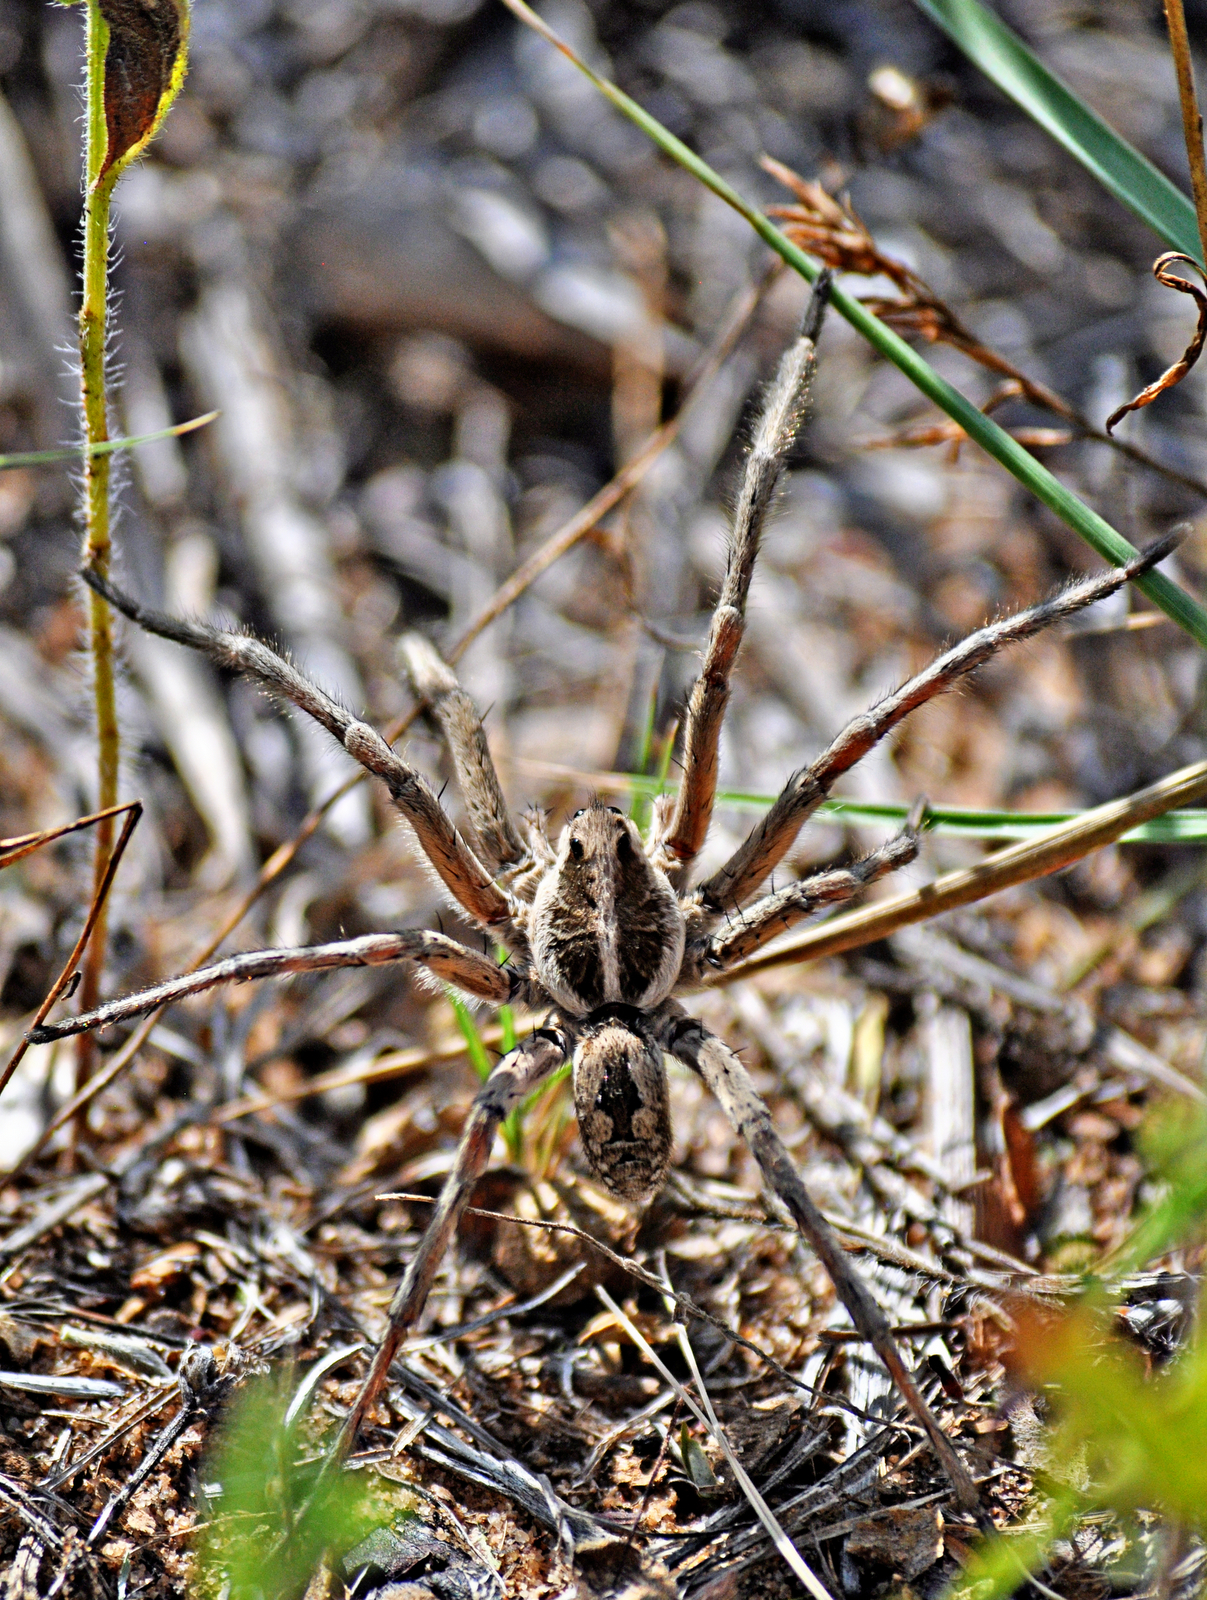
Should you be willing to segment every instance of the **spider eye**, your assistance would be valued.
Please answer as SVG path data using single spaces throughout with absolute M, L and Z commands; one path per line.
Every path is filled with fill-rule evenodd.
M 581 840 L 576 837 L 571 837 L 569 844 L 570 856 L 577 861 L 581 861 L 584 856 L 584 847 Z
M 622 811 L 618 806 L 607 806 L 607 810 L 611 813 L 620 816 L 624 816 Z
M 576 820 L 584 814 L 584 810 L 581 808 L 574 812 L 573 815 L 572 820 Z

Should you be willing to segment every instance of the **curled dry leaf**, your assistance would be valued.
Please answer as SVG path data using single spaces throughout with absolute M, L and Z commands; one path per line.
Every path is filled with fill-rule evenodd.
M 1129 413 L 1149 405 L 1161 394 L 1181 381 L 1195 365 L 1207 340 L 1207 294 L 1184 278 L 1170 271 L 1174 264 L 1186 264 L 1204 277 L 1203 270 L 1189 255 L 1171 251 L 1161 255 L 1153 265 L 1153 276 L 1164 286 L 1189 295 L 1194 299 L 1198 309 L 1198 324 L 1194 335 L 1180 359 L 1136 396 L 1113 412 L 1105 423 L 1107 434 L 1112 433 L 1116 425 Z
M 99 0 L 100 10 L 109 30 L 104 72 L 104 101 L 107 143 L 101 178 L 134 157 L 155 133 L 183 80 L 187 56 L 188 0 Z

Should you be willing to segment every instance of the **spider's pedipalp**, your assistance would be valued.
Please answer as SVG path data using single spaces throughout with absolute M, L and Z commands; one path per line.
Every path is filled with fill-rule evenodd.
M 911 712 L 944 691 L 1007 646 L 1024 640 L 1118 591 L 1126 582 L 1143 575 L 1171 553 L 1184 533 L 1175 528 L 1125 565 L 1080 581 L 1034 607 L 994 621 L 956 644 L 868 711 L 854 718 L 811 765 L 793 774 L 772 807 L 730 859 L 695 891 L 700 905 L 714 919 L 749 900 L 790 849 L 801 827 L 826 797 L 835 781 L 852 767 Z
M 398 649 L 415 697 L 427 705 L 439 727 L 453 759 L 459 785 L 484 859 L 494 868 L 523 866 L 530 854 L 508 811 L 476 706 L 430 642 L 419 634 L 406 634 L 399 640 Z
M 701 672 L 691 691 L 686 717 L 682 780 L 674 809 L 651 853 L 674 879 L 682 876 L 702 848 L 710 822 L 716 786 L 719 735 L 729 696 L 730 679 L 744 631 L 746 602 L 765 520 L 781 478 L 785 458 L 795 439 L 815 361 L 815 346 L 830 285 L 830 274 L 823 271 L 811 297 L 802 334 L 785 353 L 769 390 L 748 452 L 735 515 L 725 578 L 713 618 Z
M 421 1315 L 434 1279 L 477 1181 L 486 1168 L 497 1129 L 510 1112 L 554 1072 L 573 1051 L 574 1035 L 554 1018 L 500 1061 L 476 1096 L 450 1172 L 419 1245 L 390 1304 L 387 1329 L 360 1392 L 343 1425 L 331 1461 L 341 1461 L 354 1442 L 362 1422 L 384 1382 L 401 1341 Z
M 905 1365 L 885 1315 L 810 1195 L 748 1072 L 731 1049 L 676 1006 L 666 1006 L 661 1014 L 661 1032 L 665 1048 L 699 1075 L 757 1161 L 770 1192 L 780 1201 L 825 1267 L 857 1331 L 872 1345 L 911 1410 L 927 1433 L 964 1510 L 979 1511 L 979 1497 L 972 1478 L 939 1425 Z
M 720 973 L 756 952 L 776 936 L 818 911 L 847 902 L 872 883 L 914 861 L 919 853 L 917 828 L 908 827 L 865 856 L 844 867 L 817 872 L 748 906 L 724 933 L 693 946 L 684 962 L 684 979 L 695 984 Z
M 516 933 L 512 919 L 513 904 L 456 831 L 425 779 L 399 756 L 374 728 L 359 720 L 265 643 L 248 635 L 174 618 L 143 606 L 93 569 L 88 567 L 80 573 L 85 582 L 112 605 L 145 630 L 204 653 L 219 666 L 251 679 L 271 694 L 292 703 L 326 728 L 357 762 L 384 781 L 399 811 L 413 828 L 419 843 L 446 887 L 476 921 L 511 936 Z
M 525 975 L 471 950 L 443 934 L 424 930 L 410 930 L 398 933 L 374 934 L 317 946 L 267 950 L 233 956 L 208 967 L 116 1000 L 89 1012 L 30 1030 L 29 1041 L 37 1044 L 109 1026 L 149 1012 L 220 985 L 349 967 L 385 965 L 409 960 L 418 963 L 439 978 L 476 997 L 499 1004 L 518 998 L 526 987 Z

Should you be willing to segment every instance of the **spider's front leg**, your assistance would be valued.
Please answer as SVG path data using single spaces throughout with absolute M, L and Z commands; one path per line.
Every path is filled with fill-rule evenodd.
M 953 685 L 1009 645 L 1025 640 L 1112 594 L 1128 582 L 1147 573 L 1174 550 L 1187 530 L 1180 524 L 1126 564 L 1082 580 L 1040 604 L 992 622 L 944 652 L 902 686 L 850 722 L 811 765 L 793 774 L 768 812 L 728 861 L 693 892 L 690 913 L 694 931 L 711 931 L 726 913 L 737 909 L 755 893 L 791 847 L 802 826 L 819 807 L 839 777 L 851 769 L 906 716 Z
M 573 1053 L 574 1035 L 567 1026 L 555 1018 L 500 1061 L 475 1098 L 453 1165 L 421 1241 L 392 1300 L 385 1333 L 360 1392 L 343 1425 L 332 1456 L 333 1464 L 343 1459 L 351 1449 L 365 1417 L 382 1388 L 399 1345 L 421 1314 L 433 1281 L 476 1183 L 488 1164 L 495 1132 L 508 1115 Z
M 725 578 L 713 617 L 701 672 L 692 688 L 686 714 L 682 779 L 673 810 L 651 844 L 651 856 L 675 883 L 683 878 L 703 846 L 709 828 L 716 789 L 720 730 L 728 702 L 730 679 L 744 633 L 746 603 L 765 520 L 779 484 L 785 460 L 796 437 L 808 384 L 815 365 L 815 349 L 832 277 L 827 269 L 819 276 L 806 311 L 801 335 L 786 351 L 767 394 L 746 461 L 735 514 Z
M 419 634 L 407 634 L 399 642 L 399 652 L 416 698 L 427 705 L 438 725 L 452 757 L 459 786 L 471 820 L 482 857 L 494 868 L 520 868 L 531 856 L 507 808 L 477 708 L 433 646 Z
M 794 1162 L 775 1129 L 769 1111 L 736 1054 L 673 1003 L 663 1010 L 661 1032 L 665 1049 L 698 1074 L 720 1104 L 729 1122 L 751 1150 L 771 1191 L 784 1203 L 799 1229 L 825 1267 L 858 1332 L 872 1345 L 912 1412 L 927 1433 L 964 1510 L 979 1513 L 979 1498 L 973 1480 L 931 1411 L 904 1362 L 884 1314 L 808 1192 Z
M 322 725 L 364 769 L 383 779 L 398 810 L 413 829 L 419 844 L 449 891 L 473 919 L 518 953 L 526 949 L 526 939 L 516 903 L 493 879 L 444 812 L 430 786 L 370 725 L 359 719 L 264 642 L 249 635 L 165 615 L 140 604 L 93 568 L 81 572 L 84 581 L 118 610 L 147 631 L 204 653 L 218 666 L 248 678 L 273 695 L 291 703 Z

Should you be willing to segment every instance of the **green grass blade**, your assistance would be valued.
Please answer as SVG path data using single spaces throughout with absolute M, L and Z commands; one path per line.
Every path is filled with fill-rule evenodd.
M 649 697 L 637 765 L 643 773 L 648 769 L 653 744 L 658 701 L 658 692 L 656 684 Z M 644 832 L 649 820 L 650 806 L 648 796 L 643 789 L 631 791 L 630 817 L 640 831 Z
M 914 0 L 919 9 L 938 25 L 980 70 L 1101 182 L 1104 187 L 1170 246 L 1203 263 L 1202 249 L 1193 204 L 1166 176 L 1115 131 L 1034 55 L 1025 43 L 980 0 Z
M 484 1082 L 490 1075 L 493 1065 L 470 1008 L 457 992 L 449 986 L 444 985 L 446 996 L 454 1012 L 458 1027 L 465 1041 L 470 1062 L 480 1079 Z
M 1138 552 L 1114 528 L 1076 496 L 1023 447 L 949 383 L 892 330 L 872 314 L 861 302 L 834 286 L 830 303 L 878 352 L 899 368 L 912 383 L 1105 559 L 1115 565 L 1124 564 Z M 503 0 L 510 10 L 566 56 L 613 105 L 645 132 L 658 147 L 746 219 L 753 229 L 784 261 L 808 281 L 814 282 L 821 268 L 701 158 L 621 90 L 595 72 L 521 0 Z M 1164 574 L 1151 572 L 1137 580 L 1137 587 L 1201 645 L 1207 649 L 1207 610 Z
M 170 437 L 177 437 L 205 426 L 219 416 L 220 412 L 215 410 L 180 424 L 147 434 L 102 441 L 87 446 L 83 445 L 0 455 L 0 471 L 16 468 L 79 460 L 85 453 L 93 457 L 105 456 L 123 450 Z
M 1075 820 L 1083 811 L 1019 812 L 958 807 L 932 806 L 926 821 L 927 832 L 989 840 L 1027 840 L 1051 827 Z M 1207 841 L 1207 809 L 1188 808 L 1168 813 L 1129 831 L 1118 842 L 1154 844 L 1195 844 Z M 910 808 L 902 803 L 830 798 L 818 809 L 817 817 L 836 821 L 902 823 Z M 717 790 L 716 805 L 764 811 L 773 803 L 774 796 L 745 791 Z M 633 794 L 641 793 L 651 797 L 666 790 L 663 780 L 644 774 L 609 774 L 609 781 Z

